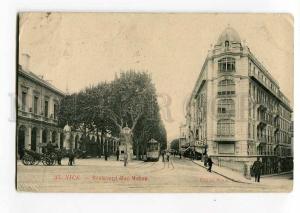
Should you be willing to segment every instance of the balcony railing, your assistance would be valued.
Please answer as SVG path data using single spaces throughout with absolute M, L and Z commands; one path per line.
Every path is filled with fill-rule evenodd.
M 19 109 L 18 112 L 18 116 L 20 116 L 24 117 L 38 121 L 50 123 L 55 124 L 57 124 L 58 121 L 57 118 L 51 118 L 45 117 L 42 115 L 36 114 L 32 112 L 28 112 L 24 111 L 21 109 Z
M 234 134 L 223 134 L 219 133 L 215 136 L 218 138 L 228 138 L 226 139 L 230 138 L 234 138 Z
M 265 123 L 269 123 L 267 119 L 263 116 L 261 116 L 257 119 L 260 119 L 258 120 Z
M 267 137 L 265 136 L 261 136 L 259 137 L 258 138 L 258 142 L 261 143 L 267 143 Z

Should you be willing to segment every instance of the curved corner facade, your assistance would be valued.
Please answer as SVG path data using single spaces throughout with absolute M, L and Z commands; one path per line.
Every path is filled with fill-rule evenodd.
M 269 174 L 291 170 L 293 165 L 292 148 L 293 135 L 292 108 L 289 101 L 281 91 L 278 83 L 241 40 L 237 32 L 232 27 L 227 27 L 221 34 L 216 44 L 209 52 L 201 70 L 189 100 L 187 107 L 185 130 L 186 137 L 180 145 L 184 147 L 188 146 L 196 152 L 209 155 L 217 165 L 227 167 L 246 174 L 250 172 L 250 167 L 257 158 L 261 158 L 264 166 L 263 170 L 263 174 Z M 183 130 L 181 126 L 181 136 Z

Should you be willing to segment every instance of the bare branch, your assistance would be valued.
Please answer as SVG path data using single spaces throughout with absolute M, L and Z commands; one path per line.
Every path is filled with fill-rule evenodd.
M 142 114 L 141 111 L 135 118 L 132 125 L 131 130 L 133 131 L 138 121 Z

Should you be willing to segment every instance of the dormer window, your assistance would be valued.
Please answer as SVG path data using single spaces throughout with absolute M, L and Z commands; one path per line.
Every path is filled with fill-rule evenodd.
M 218 62 L 218 68 L 219 72 L 234 72 L 235 70 L 235 59 L 231 57 L 225 57 L 227 58 L 220 59 Z
M 229 48 L 229 41 L 227 39 L 225 42 L 225 47 L 226 49 Z

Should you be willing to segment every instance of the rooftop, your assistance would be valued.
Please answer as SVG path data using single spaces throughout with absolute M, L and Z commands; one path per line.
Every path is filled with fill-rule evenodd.
M 225 41 L 227 41 L 237 43 L 241 43 L 241 40 L 239 35 L 236 30 L 229 26 L 227 26 L 220 35 L 218 39 L 217 44 L 218 45 L 225 43 Z
M 41 78 L 35 74 L 30 71 L 23 69 L 21 65 L 19 65 L 18 70 L 18 74 L 19 74 L 27 78 L 28 78 L 33 81 L 51 90 L 52 91 L 57 93 L 61 95 L 62 96 L 66 95 L 65 94 L 64 92 L 55 87 L 47 81 Z

